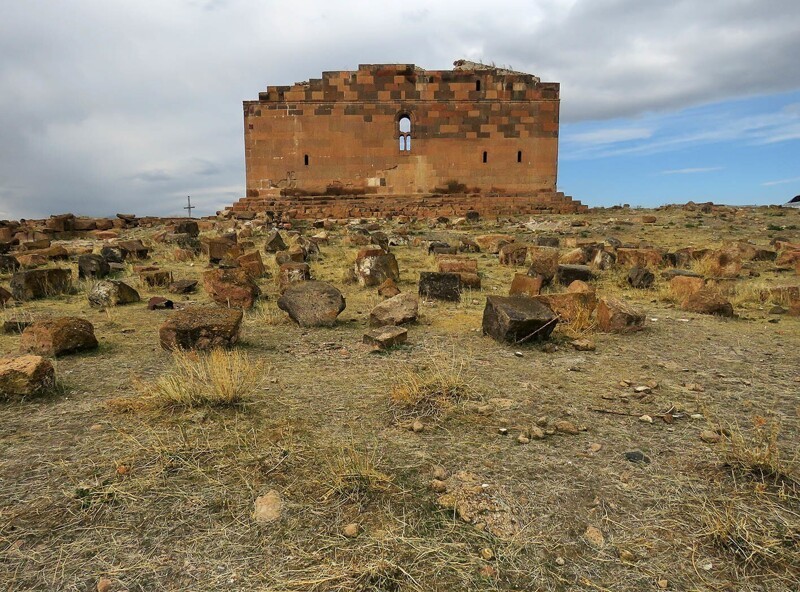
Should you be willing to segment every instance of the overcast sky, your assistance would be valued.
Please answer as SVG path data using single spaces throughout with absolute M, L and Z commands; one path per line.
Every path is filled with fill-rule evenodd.
M 0 19 L 0 218 L 39 217 L 61 212 L 107 216 L 119 211 L 160 215 L 178 215 L 189 193 L 203 215 L 233 203 L 245 191 L 241 100 L 252 99 L 269 84 L 287 84 L 319 76 L 323 70 L 355 69 L 359 63 L 414 63 L 428 69 L 447 69 L 459 57 L 510 66 L 562 84 L 560 189 L 594 206 L 626 203 L 647 205 L 703 199 L 732 203 L 783 203 L 800 190 L 800 0 L 512 0 L 474 1 L 240 0 L 22 0 L 5 2 Z

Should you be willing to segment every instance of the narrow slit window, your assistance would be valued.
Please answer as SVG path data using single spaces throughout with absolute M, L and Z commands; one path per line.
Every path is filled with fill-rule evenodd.
M 518 151 L 517 154 L 517 162 L 520 163 L 522 162 L 522 151 Z
M 487 151 L 483 151 L 482 157 L 482 161 L 483 163 L 487 163 L 488 161 L 488 153 Z
M 305 155 L 304 156 L 304 164 L 305 166 L 309 166 L 309 155 L 307 154 Z
M 482 90 L 481 89 L 481 82 L 480 80 L 476 80 L 475 86 L 475 90 L 478 91 Z

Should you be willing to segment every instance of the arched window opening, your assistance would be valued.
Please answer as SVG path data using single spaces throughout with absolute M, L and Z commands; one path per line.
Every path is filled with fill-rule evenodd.
M 488 161 L 488 153 L 487 151 L 483 151 L 482 157 L 482 161 L 483 163 L 487 163 Z
M 305 166 L 309 166 L 309 156 L 310 155 L 306 154 L 304 156 L 304 164 Z
M 410 152 L 411 148 L 411 120 L 409 116 L 404 114 L 398 120 L 398 126 L 399 148 L 401 152 Z
M 476 91 L 480 91 L 481 89 L 481 82 L 480 80 L 476 80 L 475 89 Z
M 522 152 L 521 150 L 517 152 L 517 162 L 520 163 L 522 162 Z

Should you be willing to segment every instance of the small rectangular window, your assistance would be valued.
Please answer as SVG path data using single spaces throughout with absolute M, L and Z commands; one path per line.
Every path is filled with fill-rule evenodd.
M 517 162 L 520 163 L 522 162 L 522 151 L 518 151 L 517 154 Z
M 483 163 L 487 163 L 488 159 L 488 155 L 487 151 L 484 151 L 482 157 L 482 161 Z
M 475 89 L 476 91 L 480 91 L 481 89 L 481 81 L 479 80 L 476 81 Z
M 307 166 L 309 165 L 309 155 L 307 154 L 305 155 L 304 156 L 304 165 Z

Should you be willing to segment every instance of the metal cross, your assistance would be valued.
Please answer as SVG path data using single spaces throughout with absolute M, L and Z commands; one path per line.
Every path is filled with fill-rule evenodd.
M 187 196 L 187 206 L 182 209 L 188 210 L 188 214 L 191 219 L 192 216 L 192 210 L 196 207 L 191 205 L 191 201 L 190 196 Z

